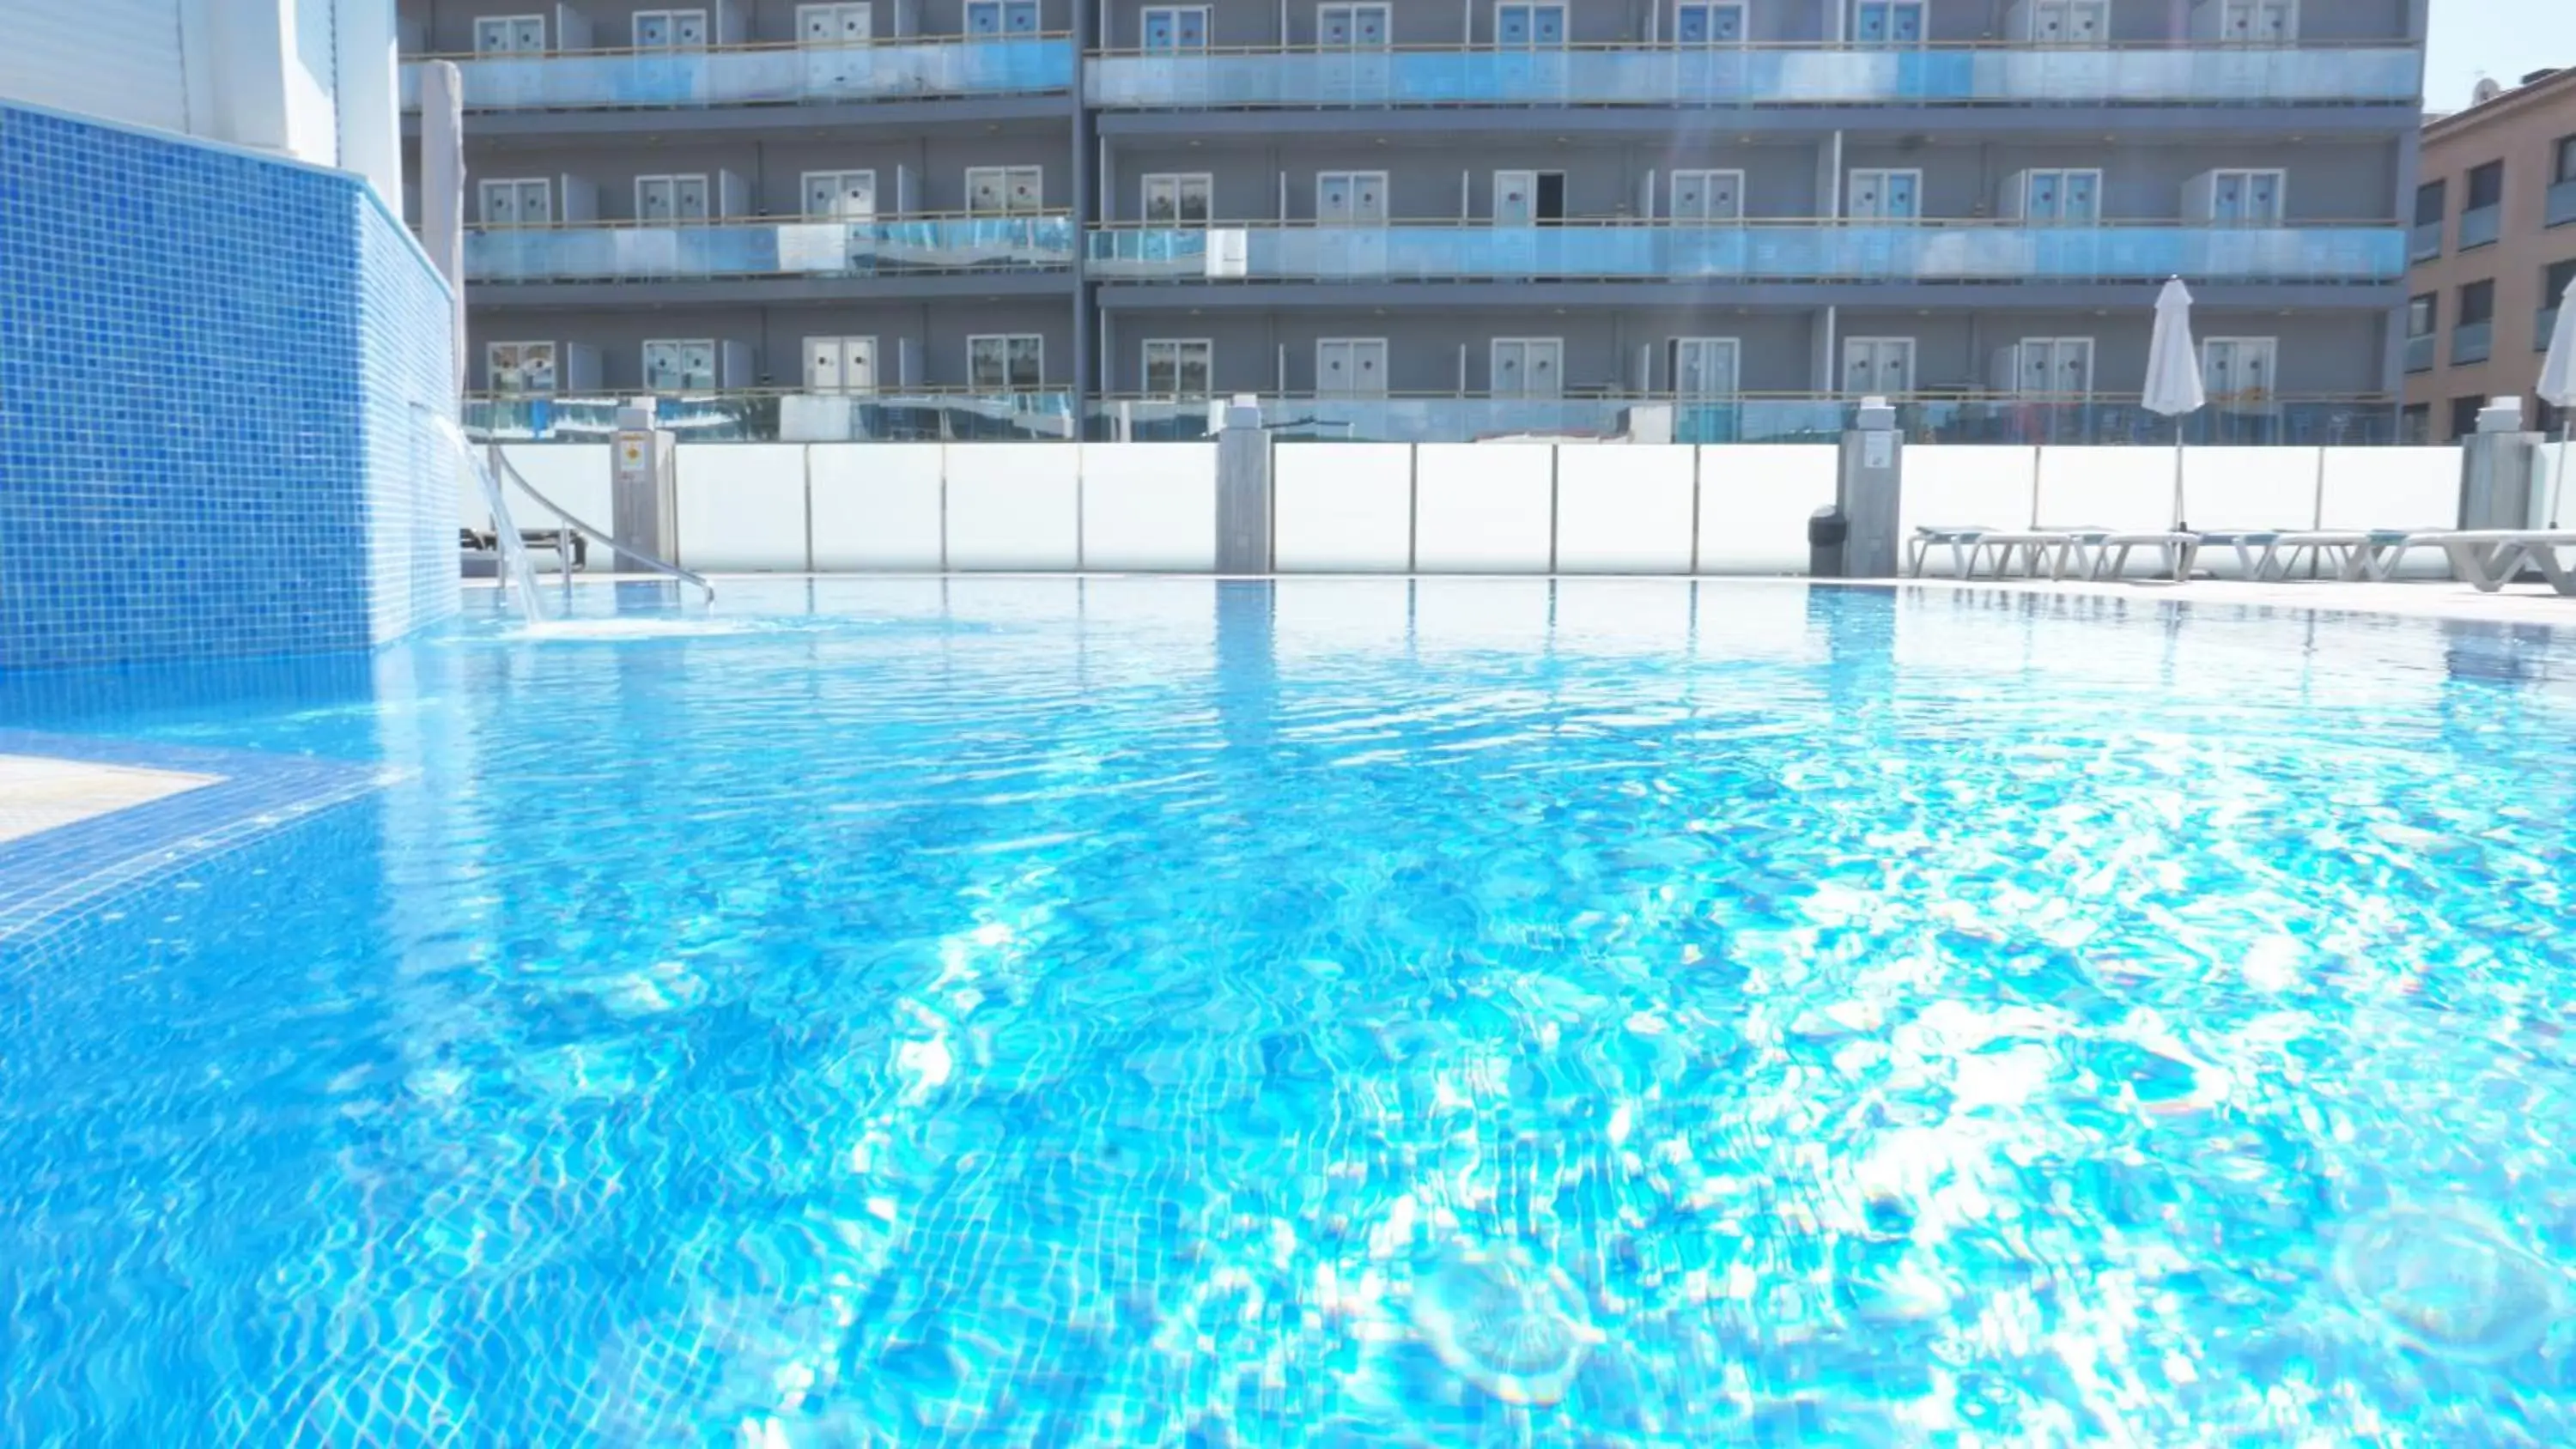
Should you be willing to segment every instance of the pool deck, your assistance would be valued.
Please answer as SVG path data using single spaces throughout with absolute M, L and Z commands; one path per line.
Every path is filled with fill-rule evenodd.
M 0 842 L 12 841 L 219 783 L 223 777 L 36 755 L 0 754 Z

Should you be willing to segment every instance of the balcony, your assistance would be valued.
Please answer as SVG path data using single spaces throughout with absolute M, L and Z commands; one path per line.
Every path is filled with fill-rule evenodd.
M 905 386 L 860 393 L 813 393 L 767 389 L 656 394 L 657 424 L 685 442 L 962 441 L 1061 441 L 1073 439 L 1083 411 L 1074 392 L 1061 388 L 1011 390 Z M 607 443 L 617 431 L 617 413 L 640 389 L 586 394 L 470 394 L 463 400 L 462 425 L 476 439 Z
M 773 219 L 661 225 L 616 224 L 469 229 L 465 239 L 466 276 L 473 283 L 591 282 L 723 278 L 817 278 L 1064 269 L 1075 261 L 1076 231 L 1069 215 L 1005 217 L 926 216 L 855 220 Z
M 855 46 L 746 46 L 693 51 L 651 50 L 450 57 L 461 71 L 464 107 L 469 110 L 547 110 L 696 107 L 917 99 L 1071 91 L 1075 66 L 1072 42 L 1062 35 L 895 41 Z M 418 62 L 401 67 L 401 103 L 406 110 L 418 109 Z
M 2438 259 L 2443 254 L 2444 224 L 2438 221 L 2414 224 L 2409 235 L 2409 259 L 2418 262 Z
M 2545 354 L 2551 346 L 2558 320 L 2560 307 L 2554 304 L 2539 309 L 2535 317 L 2535 351 Z
M 1453 222 L 1352 226 L 1288 223 L 1189 229 L 1133 226 L 1093 229 L 1086 240 L 1090 274 L 1107 281 L 1289 280 L 1342 281 L 1584 280 L 2002 282 L 2036 279 L 2158 281 L 2177 275 L 2194 280 L 2385 282 L 2404 276 L 2406 237 L 2397 227 L 2227 228 L 2168 226 L 2028 227 L 2009 224 L 1947 222 L 1912 225 L 1794 221 L 1708 225 L 1620 221 L 1580 221 L 1542 227 L 1503 227 Z
M 2546 195 L 2545 225 L 2552 228 L 2576 221 L 2576 178 L 2551 185 Z
M 2454 329 L 2450 362 L 2455 366 L 2483 363 L 2491 357 L 2493 330 L 2492 321 L 2463 322 Z
M 1085 70 L 1089 104 L 1108 109 L 1373 106 L 1540 105 L 1623 106 L 1957 104 L 2153 104 L 2414 103 L 2418 96 L 2420 57 L 2406 46 L 2351 48 L 1941 48 L 1713 47 L 1637 44 L 1541 50 L 1432 48 L 1369 51 L 1292 49 L 1094 54 Z
M 2404 352 L 2404 369 L 2409 375 L 2432 371 L 2436 364 L 2436 338 L 2430 334 L 2406 337 Z
M 2464 210 L 2460 218 L 2458 246 L 2461 251 L 2496 243 L 2500 239 L 2502 210 L 2500 203 Z

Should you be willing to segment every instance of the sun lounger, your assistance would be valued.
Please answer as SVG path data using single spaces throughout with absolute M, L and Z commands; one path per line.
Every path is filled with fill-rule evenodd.
M 2576 531 L 2491 530 L 2409 535 L 2405 547 L 2438 546 L 2444 550 L 2456 574 L 2482 592 L 2494 593 L 2518 577 L 2526 565 L 2538 571 L 2558 595 L 2576 597 Z
M 2096 580 L 2117 580 L 2125 575 L 2131 553 L 2140 547 L 2159 549 L 2163 564 L 2155 576 L 2179 583 L 2189 580 L 2202 539 L 2199 535 L 2178 531 L 2153 531 L 2149 532 L 2112 534 L 2091 539 L 2088 545 L 2092 556 L 2086 577 Z
M 1934 548 L 1948 547 L 1951 551 L 1955 576 L 1962 578 L 1970 577 L 1971 550 L 1980 538 L 2000 531 L 1982 526 L 1920 526 L 1908 544 L 1910 575 L 1918 578 L 1924 575 L 1928 555 Z
M 2304 554 L 2337 579 L 2345 582 L 2384 581 L 2392 576 L 2415 535 L 2402 530 L 2309 530 L 2281 532 L 2265 545 L 2254 578 L 2288 579 Z
M 1968 546 L 1968 563 L 1962 577 L 1976 577 L 1984 560 L 1991 555 L 1993 576 L 1999 580 L 2013 576 L 2017 562 L 2024 577 L 2039 578 L 2042 559 L 2048 560 L 2048 577 L 2059 581 L 2089 564 L 2083 551 L 2090 536 L 2109 536 L 2063 531 L 2039 530 L 1982 534 Z

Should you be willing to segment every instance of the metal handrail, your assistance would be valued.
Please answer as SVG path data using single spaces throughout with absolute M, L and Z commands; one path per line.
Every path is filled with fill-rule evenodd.
M 1006 42 L 1061 41 L 1072 39 L 1068 30 L 994 35 L 948 35 L 877 37 L 856 41 L 763 40 L 682 47 L 594 46 L 585 48 L 556 48 L 533 52 L 423 52 L 404 54 L 399 60 L 407 64 L 431 60 L 456 62 L 626 56 L 673 59 L 713 54 L 794 51 L 847 51 L 908 46 Z
M 619 555 L 641 564 L 648 571 L 696 586 L 703 591 L 704 602 L 711 605 L 716 595 L 712 584 L 702 575 L 636 550 L 580 519 L 537 489 L 518 471 L 497 443 L 486 448 L 495 474 L 518 487 L 532 499 L 577 532 Z
M 1371 221 L 1333 221 L 1310 217 L 1176 222 L 1108 220 L 1085 222 L 1085 232 L 1329 229 L 1339 233 L 1405 228 L 1475 231 L 1683 228 L 1708 231 L 1763 228 L 1840 229 L 1911 227 L 2071 231 L 2095 229 L 2160 229 L 2216 231 L 2393 230 L 2402 226 L 2397 220 L 2339 219 L 2256 221 L 2200 221 L 2165 218 L 2100 218 L 2084 221 L 2056 221 L 2021 218 L 1925 216 L 1886 218 L 1828 217 L 1749 217 L 1722 219 L 1616 216 L 1501 221 L 1490 217 L 1457 217 Z
M 1059 208 L 1036 212 L 918 211 L 906 212 L 881 212 L 867 216 L 798 213 L 659 219 L 625 218 L 559 219 L 543 222 L 467 222 L 463 229 L 471 233 L 507 233 L 621 229 L 672 229 L 767 226 L 797 224 L 840 224 L 860 226 L 928 221 L 1070 221 L 1075 215 L 1068 209 Z
M 960 398 L 981 401 L 999 401 L 1029 398 L 1061 398 L 1072 394 L 1071 384 L 1041 384 L 1033 386 L 979 387 L 969 384 L 880 384 L 872 388 L 817 389 L 793 386 L 653 390 L 648 388 L 562 388 L 549 392 L 470 391 L 463 395 L 467 401 L 524 401 L 541 398 L 560 403 L 616 404 L 640 396 L 686 401 L 712 401 L 730 399 L 760 399 L 821 394 L 899 403 L 915 398 Z
M 2266 43 L 2184 39 L 2077 44 L 1989 39 L 1891 43 L 1820 39 L 1767 41 L 1687 42 L 1666 38 L 1567 42 L 1542 45 L 1504 45 L 1488 39 L 1439 42 L 1408 42 L 1366 47 L 1342 45 L 1290 44 L 1145 48 L 1141 47 L 1097 47 L 1084 51 L 1085 58 L 1189 58 L 1296 54 L 1371 56 L 1398 53 L 1450 53 L 1473 52 L 1513 55 L 1544 55 L 1577 52 L 1669 51 L 1682 53 L 1785 52 L 1843 51 L 1869 53 L 2029 51 L 2043 53 L 2161 52 L 2174 51 L 2215 52 L 2387 51 L 2409 49 L 2409 41 L 2393 38 Z

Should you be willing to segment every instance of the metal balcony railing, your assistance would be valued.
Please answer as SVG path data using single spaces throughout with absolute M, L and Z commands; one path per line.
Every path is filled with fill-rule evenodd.
M 1085 240 L 1090 276 L 1120 281 L 1575 279 L 1954 281 L 2099 280 L 2218 280 L 2386 282 L 2406 272 L 2405 231 L 2393 224 L 2255 228 L 2124 224 L 2077 227 L 1944 220 L 1920 223 L 1777 221 L 1722 223 L 1571 220 L 1536 227 L 1452 221 L 1353 225 L 1272 222 L 1187 228 L 1127 225 L 1093 229 Z
M 2405 342 L 2404 355 L 2404 369 L 2410 374 L 2432 371 L 2436 364 L 2436 337 L 2430 334 L 2408 337 Z
M 2424 261 L 2438 259 L 2443 251 L 2445 230 L 2443 222 L 2416 223 L 2409 232 L 2409 257 L 2411 261 Z
M 697 107 L 1069 92 L 1075 80 L 1075 51 L 1067 35 L 919 38 L 854 45 L 748 45 L 689 51 L 657 49 L 448 56 L 461 71 L 464 105 L 468 110 L 516 110 Z M 418 109 L 418 62 L 401 66 L 401 103 L 406 110 Z
M 2451 352 L 2451 363 L 2455 366 L 2486 362 L 2491 355 L 2494 328 L 2491 321 L 2461 323 L 2454 329 Z
M 680 223 L 579 223 L 540 227 L 482 227 L 469 230 L 465 239 L 466 276 L 475 283 L 582 282 L 739 277 L 838 277 L 1070 268 L 1075 259 L 1077 229 L 1068 214 L 1020 216 L 917 215 L 863 219 L 816 218 L 711 220 Z
M 2198 47 L 1825 46 L 1688 46 L 1640 42 L 1541 49 L 1410 47 L 1373 50 L 1285 48 L 1093 53 L 1084 68 L 1089 103 L 1109 109 L 1266 107 L 1552 105 L 2142 104 L 2412 103 L 2419 95 L 2420 55 L 2403 44 L 2292 48 Z

